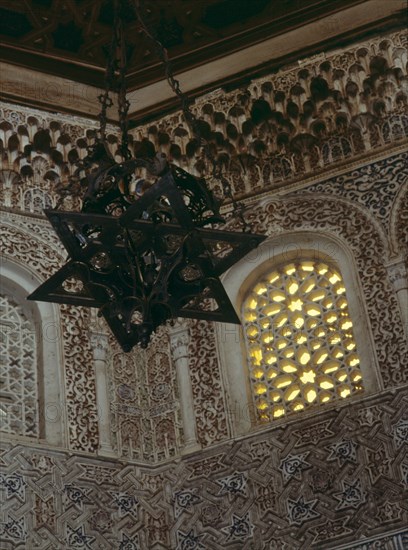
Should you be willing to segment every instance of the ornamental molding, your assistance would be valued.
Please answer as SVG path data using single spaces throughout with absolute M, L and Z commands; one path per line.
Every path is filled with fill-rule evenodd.
M 349 173 L 353 170 L 359 170 L 368 165 L 380 162 L 406 152 L 407 150 L 407 141 L 400 144 L 396 144 L 376 151 L 371 154 L 356 157 L 341 163 L 339 163 L 332 167 L 327 167 L 323 173 L 317 173 L 309 175 L 305 174 L 301 175 L 296 181 L 288 182 L 283 186 L 279 188 L 262 192 L 260 191 L 253 195 L 247 197 L 242 201 L 249 206 L 255 203 L 266 201 L 272 196 L 277 197 L 301 190 L 326 181 L 333 178 L 342 176 Z M 226 205 L 221 208 L 222 213 L 231 211 L 231 205 Z
M 13 212 L 6 211 L 0 208 L 0 217 L 1 223 L 8 226 L 14 230 L 16 228 L 26 233 L 35 237 L 42 244 L 53 249 L 60 259 L 61 265 L 67 255 L 66 251 L 61 244 L 55 232 L 50 230 L 51 228 L 48 220 L 43 217 L 26 216 L 25 214 L 20 214 Z M 31 268 L 26 262 L 24 264 L 27 268 Z
M 355 207 L 363 207 L 372 219 L 388 244 L 387 256 L 391 258 L 399 254 L 399 249 L 402 243 L 398 242 L 398 231 L 404 231 L 403 223 L 399 218 L 403 216 L 408 216 L 408 210 L 404 214 L 405 204 L 408 199 L 408 153 L 404 151 L 364 165 L 341 174 L 292 192 L 288 192 L 285 196 L 305 196 L 306 192 L 317 196 L 326 194 L 340 197 Z M 405 228 L 408 237 L 408 230 Z M 267 199 L 263 202 L 267 204 Z
M 274 74 L 253 80 L 245 87 L 229 92 L 217 90 L 198 99 L 193 108 L 201 122 L 202 134 L 213 150 L 237 197 L 244 197 L 271 192 L 280 192 L 290 184 L 314 177 L 327 177 L 328 170 L 348 166 L 357 159 L 363 160 L 377 153 L 383 155 L 385 150 L 400 147 L 407 143 L 408 132 L 407 97 L 405 89 L 407 78 L 405 61 L 407 38 L 406 31 L 399 31 L 357 43 L 349 47 L 303 60 Z M 74 171 L 76 159 L 86 156 L 87 147 L 93 143 L 97 123 L 86 118 L 55 114 L 4 103 L 1 112 L 0 137 L 5 151 L 0 164 L 0 170 L 9 172 L 0 186 L 0 203 L 10 208 L 39 213 L 48 205 L 54 207 L 69 176 Z M 134 154 L 149 155 L 159 151 L 166 153 L 171 161 L 197 176 L 211 174 L 209 162 L 200 157 L 196 142 L 181 115 L 177 112 L 132 130 Z M 109 146 L 113 155 L 118 156 L 118 129 L 112 126 L 108 130 Z M 78 208 L 78 202 L 65 197 L 63 203 L 64 209 Z M 210 177 L 209 182 L 217 194 L 219 184 Z

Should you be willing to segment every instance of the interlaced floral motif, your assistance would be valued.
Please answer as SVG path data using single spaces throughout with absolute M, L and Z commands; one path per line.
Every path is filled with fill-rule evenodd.
M 328 457 L 329 461 L 333 460 L 337 460 L 340 467 L 346 462 L 357 463 L 357 446 L 355 442 L 349 439 L 343 439 L 329 446 L 328 449 L 330 449 L 330 454 Z
M 2 522 L 0 524 L 0 536 L 5 538 L 7 540 L 11 540 L 19 542 L 26 540 L 27 534 L 25 526 L 24 518 L 18 519 L 8 518 L 8 521 Z
M 175 509 L 175 517 L 177 518 L 185 511 L 193 511 L 194 507 L 197 503 L 201 502 L 201 497 L 197 496 L 196 491 L 178 491 L 174 494 L 173 498 Z
M 301 480 L 302 471 L 303 471 L 311 466 L 305 459 L 309 453 L 302 453 L 304 454 L 295 455 L 289 454 L 285 459 L 281 461 L 280 468 L 282 472 L 284 480 L 286 482 L 293 478 Z
M 199 540 L 202 539 L 202 535 L 196 535 L 193 529 L 187 533 L 182 531 L 178 531 L 177 536 L 179 544 L 177 548 L 180 550 L 205 550 L 205 546 Z
M 25 498 L 25 488 L 26 484 L 22 476 L 18 474 L 14 474 L 9 476 L 0 473 L 0 484 L 6 491 L 7 498 L 11 498 L 13 496 L 17 496 L 23 503 Z
M 83 506 L 83 503 L 86 501 L 87 497 L 86 493 L 82 492 L 84 491 L 80 489 L 79 488 L 72 485 L 66 485 L 64 488 L 64 492 L 66 496 L 66 500 L 69 502 L 73 503 L 80 508 L 84 507 Z
M 216 481 L 221 486 L 219 494 L 224 494 L 228 493 L 233 495 L 237 494 L 246 495 L 246 490 L 247 480 L 244 473 L 235 472 L 231 475 L 225 477 Z
M 314 509 L 318 500 L 308 501 L 301 495 L 298 500 L 294 501 L 290 499 L 288 501 L 288 505 L 289 519 L 290 523 L 297 525 L 301 525 L 305 521 L 318 517 L 319 513 Z
M 95 539 L 95 537 L 90 536 L 86 535 L 84 531 L 84 527 L 82 526 L 76 529 L 71 527 L 68 524 L 67 529 L 67 538 L 66 538 L 68 546 L 71 549 L 92 550 L 92 544 Z
M 408 419 L 402 418 L 393 426 L 392 431 L 397 448 L 400 448 L 408 444 Z
M 135 515 L 137 512 L 137 507 L 138 501 L 135 496 L 127 493 L 112 493 L 116 504 L 119 509 L 120 515 L 123 516 L 129 514 Z
M 360 480 L 356 480 L 353 482 L 349 482 L 342 480 L 343 491 L 335 494 L 335 498 L 339 500 L 338 509 L 349 508 L 358 508 L 365 500 L 365 493 L 362 489 L 362 486 Z
M 235 514 L 232 515 L 232 521 L 230 525 L 222 529 L 227 535 L 227 541 L 234 540 L 238 540 L 243 541 L 251 537 L 254 527 L 250 519 L 249 513 L 248 513 L 241 517 Z
M 119 550 L 138 550 L 140 549 L 139 542 L 139 538 L 137 535 L 131 538 L 127 536 L 127 535 L 123 533 L 122 538 L 121 542 L 120 540 Z

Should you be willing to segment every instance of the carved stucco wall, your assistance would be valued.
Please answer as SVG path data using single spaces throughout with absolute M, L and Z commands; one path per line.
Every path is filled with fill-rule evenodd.
M 226 174 L 237 197 L 275 189 L 319 173 L 324 174 L 335 165 L 348 165 L 351 159 L 369 155 L 405 142 L 408 136 L 407 47 L 407 31 L 399 31 L 359 43 L 347 48 L 299 61 L 297 65 L 281 69 L 275 74 L 251 81 L 248 86 L 229 92 L 217 90 L 197 100 L 193 108 L 200 120 L 201 132 Z M 1 112 L 0 135 L 0 169 L 2 173 L 0 196 L 5 206 L 40 212 L 42 207 L 57 200 L 56 191 L 62 189 L 75 169 L 75 162 L 85 156 L 89 145 L 93 142 L 97 125 L 94 121 L 58 114 L 54 115 L 4 104 Z M 179 112 L 133 130 L 131 147 L 137 155 L 152 155 L 159 150 L 166 153 L 173 162 L 197 175 L 211 173 L 210 163 L 199 155 L 197 143 Z M 118 154 L 118 131 L 108 126 L 109 145 L 113 154 Z M 66 198 L 64 208 L 71 208 L 71 201 Z M 217 189 L 217 182 L 210 179 L 210 184 Z
M 171 357 L 168 332 L 165 327 L 161 327 L 153 337 L 150 346 L 145 352 L 137 347 L 131 354 L 124 354 L 112 337 L 110 339 L 110 371 L 111 375 L 110 392 L 111 406 L 113 421 L 112 425 L 114 448 L 119 455 L 127 458 L 143 460 L 149 463 L 155 463 L 178 455 L 182 446 L 183 430 L 180 415 L 178 390 L 174 365 Z
M 348 172 L 336 177 L 311 186 L 290 192 L 281 198 L 265 198 L 261 203 L 247 209 L 246 216 L 254 231 L 268 235 L 278 242 L 279 235 L 300 231 L 310 231 L 340 238 L 351 249 L 358 271 L 358 276 L 364 295 L 364 300 L 381 375 L 380 384 L 389 387 L 406 384 L 408 375 L 408 356 L 404 325 L 406 321 L 401 313 L 393 284 L 392 274 L 386 267 L 390 261 L 399 261 L 401 265 L 406 261 L 406 245 L 408 226 L 395 226 L 394 220 L 404 218 L 407 214 L 405 198 L 408 194 L 408 172 L 407 153 L 402 153 Z M 195 398 L 198 432 L 204 421 L 211 422 L 211 415 L 205 411 L 213 408 L 215 402 L 223 402 L 224 397 L 219 388 L 217 381 L 221 375 L 221 371 L 211 374 L 214 381 L 213 391 L 209 392 L 205 382 L 212 368 L 210 352 L 200 359 L 199 350 L 205 347 L 215 350 L 217 339 L 212 325 L 204 325 L 199 333 L 192 331 L 191 356 L 191 368 L 198 364 L 204 373 L 202 387 L 211 398 L 207 400 L 200 398 L 199 391 L 195 390 Z M 224 415 L 216 418 L 220 429 L 218 437 L 222 436 Z M 239 222 L 231 222 L 232 229 Z M 192 375 L 193 384 L 199 384 Z M 296 247 L 295 235 L 292 246 Z M 330 250 L 322 250 L 330 254 Z
M 61 325 L 57 327 L 55 337 L 62 338 L 63 344 L 65 381 L 67 401 L 58 405 L 59 409 L 65 406 L 68 414 L 69 436 L 69 446 L 72 450 L 83 451 L 94 451 L 98 442 L 95 399 L 95 385 L 91 350 L 86 328 L 88 324 L 89 312 L 83 308 L 77 308 L 63 305 L 61 309 Z M 26 217 L 18 216 L 3 212 L 0 221 L 2 240 L 2 251 L 3 257 L 12 259 L 23 265 L 29 266 L 41 280 L 46 278 L 62 264 L 64 256 L 59 244 L 46 223 Z M 63 414 L 61 410 L 57 414 Z
M 404 152 L 304 189 L 295 190 L 281 198 L 267 199 L 247 210 L 247 217 L 254 220 L 257 230 L 273 235 L 298 228 L 332 232 L 346 240 L 354 253 L 364 293 L 384 386 L 396 388 L 352 405 L 299 417 L 235 443 L 228 441 L 229 431 L 224 387 L 215 347 L 215 329 L 211 324 L 195 323 L 191 326 L 190 368 L 199 443 L 209 450 L 156 468 L 106 461 L 15 445 L 7 446 L 3 460 L 4 472 L 0 478 L 7 510 L 0 527 L 1 539 L 12 548 L 279 548 L 337 548 L 356 540 L 402 529 L 407 521 L 407 393 L 405 389 L 408 363 L 396 298 L 385 264 L 402 253 L 407 229 L 397 229 L 393 222 L 406 216 L 405 204 L 407 157 Z M 146 358 L 137 350 L 125 360 L 136 368 L 121 372 L 117 355 L 113 362 L 112 391 L 127 398 L 130 390 L 141 393 L 137 399 L 144 399 L 145 445 L 131 457 L 151 462 L 177 456 L 182 442 L 177 393 L 166 338 L 163 333 Z M 71 450 L 94 451 L 98 442 L 92 362 L 87 341 L 85 311 L 63 315 L 67 340 L 64 346 Z M 45 222 L 9 213 L 3 215 L 4 237 L 10 236 L 7 254 L 24 259 L 44 277 L 63 260 L 55 241 L 46 243 L 48 232 Z M 127 414 L 133 429 L 140 418 L 136 409 L 118 408 L 119 398 L 112 398 L 114 427 L 124 442 L 129 441 L 127 424 L 118 413 Z M 383 542 L 370 542 L 363 548 L 373 548 L 382 543 L 399 549 L 405 540 L 402 531 Z M 153 392 L 166 393 L 163 409 L 146 414 Z M 157 432 L 158 423 L 166 421 L 166 439 Z M 162 361 L 154 361 L 158 345 Z M 122 461 L 131 456 L 121 448 Z M 155 381 L 149 388 L 147 377 Z M 128 391 L 121 388 L 125 379 Z
M 129 458 L 139 458 L 148 462 L 170 458 L 179 452 L 182 429 L 178 415 L 178 398 L 174 370 L 170 355 L 167 331 L 161 330 L 153 339 L 152 345 L 146 353 L 136 349 L 132 355 L 125 355 L 112 340 L 109 357 L 111 381 L 112 424 L 116 450 L 120 446 L 119 454 Z M 53 333 L 53 337 L 62 339 L 64 355 L 63 367 L 66 390 L 66 402 L 57 404 L 59 416 L 63 414 L 62 408 L 67 410 L 69 431 L 69 448 L 75 451 L 94 452 L 98 447 L 97 403 L 95 396 L 95 373 L 90 339 L 92 332 L 90 310 L 62 305 L 61 310 L 61 323 Z M 46 222 L 2 211 L 0 222 L 4 256 L 29 267 L 43 280 L 63 264 L 64 254 L 54 235 L 47 239 L 49 228 Z M 47 327 L 42 327 L 42 338 L 48 337 L 44 332 Z M 42 411 L 46 408 L 47 404 L 43 404 Z
M 61 315 L 67 403 L 69 453 L 35 444 L 25 446 L 17 441 L 4 444 L 0 485 L 5 506 L 0 522 L 0 542 L 5 549 L 97 548 L 102 549 L 207 549 L 378 548 L 403 548 L 408 542 L 404 527 L 408 524 L 407 401 L 407 350 L 392 272 L 387 267 L 390 262 L 405 263 L 408 239 L 407 152 L 401 152 L 405 137 L 399 132 L 387 142 L 366 141 L 366 161 L 358 156 L 363 149 L 350 153 L 349 167 L 340 168 L 344 157 L 330 160 L 331 174 L 321 175 L 322 164 L 311 165 L 307 179 L 296 183 L 311 149 L 301 151 L 303 163 L 297 164 L 296 149 L 288 160 L 294 168 L 285 181 L 259 178 L 270 158 L 261 153 L 252 168 L 236 150 L 232 157 L 241 163 L 233 177 L 243 185 L 242 191 L 261 191 L 263 197 L 249 202 L 246 215 L 255 230 L 275 238 L 284 232 L 300 230 L 326 232 L 344 240 L 354 255 L 367 309 L 384 391 L 356 402 L 293 418 L 233 442 L 229 416 L 228 389 L 217 354 L 215 325 L 199 322 L 190 323 L 189 364 L 197 439 L 203 451 L 180 459 L 183 441 L 177 380 L 166 329 L 160 332 L 147 353 L 136 350 L 125 357 L 111 341 L 108 363 L 113 450 L 120 460 L 98 458 L 98 413 L 95 395 L 95 375 L 89 334 L 90 314 L 81 308 L 64 307 Z M 63 263 L 64 254 L 45 220 L 20 213 L 56 200 L 55 185 L 71 170 L 76 153 L 83 156 L 95 125 L 79 119 L 74 124 L 62 116 L 53 121 L 48 115 L 8 106 L 4 112 L 12 127 L 3 156 L 1 224 L 5 255 L 25 264 L 43 280 Z M 292 69 L 272 77 L 274 88 L 295 86 L 298 76 Z M 213 96 L 210 103 L 225 102 L 224 110 L 231 118 L 236 94 Z M 394 89 L 396 99 L 388 113 L 378 110 L 385 126 L 404 98 Z M 395 61 L 404 38 L 398 32 L 390 38 L 394 48 L 386 59 Z M 260 120 L 251 136 L 261 132 L 276 155 L 281 155 Z M 279 181 L 287 183 L 286 194 L 264 194 Z M 352 67 L 361 44 L 341 58 Z M 372 55 L 386 50 L 381 38 L 371 42 Z M 179 118 L 175 115 L 163 121 L 176 132 Z M 321 66 L 321 58 L 303 63 L 301 68 Z M 379 86 L 386 74 L 375 72 L 373 82 Z M 37 199 L 24 193 L 36 187 Z M 177 159 L 183 166 L 192 162 L 182 156 Z M 360 68 L 350 71 L 356 81 Z

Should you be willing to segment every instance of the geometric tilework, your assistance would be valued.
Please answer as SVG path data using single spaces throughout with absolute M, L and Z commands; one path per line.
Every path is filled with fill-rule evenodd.
M 402 425 L 403 412 L 408 403 L 408 392 L 402 389 L 393 394 L 388 392 L 337 409 L 318 413 L 312 418 L 300 418 L 295 424 L 252 435 L 233 443 L 227 442 L 207 451 L 151 468 L 17 445 L 5 448 L 1 456 L 0 497 L 4 504 L 0 520 L 0 549 L 50 550 L 54 549 L 85 550 L 225 550 L 278 550 L 315 549 L 402 550 L 408 538 L 402 531 L 408 521 L 407 490 L 402 478 L 406 475 L 406 451 L 394 437 Z M 368 408 L 375 416 L 371 425 L 366 424 L 364 412 Z M 322 426 L 312 440 L 307 436 L 312 426 Z

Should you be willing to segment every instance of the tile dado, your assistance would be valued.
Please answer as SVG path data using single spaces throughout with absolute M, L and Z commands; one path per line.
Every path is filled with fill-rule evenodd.
M 2 445 L 0 487 L 3 506 L 0 524 L 0 547 L 5 550 L 103 549 L 108 550 L 197 549 L 274 550 L 313 549 L 403 550 L 407 542 L 408 508 L 407 504 L 408 470 L 407 444 L 408 440 L 408 392 L 402 389 L 374 397 L 362 403 L 331 411 L 324 416 L 300 420 L 234 443 L 230 442 L 154 468 L 97 459 L 21 445 Z

